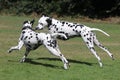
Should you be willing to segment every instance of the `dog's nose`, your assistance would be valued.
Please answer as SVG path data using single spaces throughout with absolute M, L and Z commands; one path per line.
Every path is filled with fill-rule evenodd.
M 43 28 L 36 27 L 35 30 L 42 30 Z
M 40 28 L 36 27 L 35 30 L 38 30 Z

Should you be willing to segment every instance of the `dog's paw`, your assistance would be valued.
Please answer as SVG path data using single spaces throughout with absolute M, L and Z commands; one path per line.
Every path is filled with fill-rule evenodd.
M 68 39 L 66 35 L 63 37 L 66 39 Z
M 68 38 L 66 35 L 62 34 L 62 35 L 65 39 L 69 39 Z
M 10 49 L 6 52 L 11 53 L 13 51 Z
M 20 61 L 20 63 L 24 63 L 25 62 L 25 58 L 22 58 Z

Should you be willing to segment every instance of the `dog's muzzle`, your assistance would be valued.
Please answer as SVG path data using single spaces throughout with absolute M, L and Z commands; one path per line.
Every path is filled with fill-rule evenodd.
M 36 27 L 35 30 L 42 30 L 44 28 L 38 29 L 40 28 Z

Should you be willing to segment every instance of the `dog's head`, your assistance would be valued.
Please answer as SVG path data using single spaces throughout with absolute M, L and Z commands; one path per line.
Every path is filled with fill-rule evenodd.
M 35 21 L 34 19 L 31 21 L 27 20 L 23 22 L 23 28 L 27 28 L 28 26 L 28 28 L 32 28 L 33 25 Z
M 38 24 L 36 27 L 36 30 L 40 30 L 44 28 L 45 26 L 49 26 L 48 27 L 52 24 L 52 19 L 49 17 L 43 14 L 41 18 L 39 19 Z

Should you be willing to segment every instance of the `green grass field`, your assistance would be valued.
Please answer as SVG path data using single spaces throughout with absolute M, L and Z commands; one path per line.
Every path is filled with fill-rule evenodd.
M 86 47 L 86 46 L 81 38 L 73 38 L 67 41 L 58 40 L 59 46 L 61 51 L 66 57 L 70 63 L 71 67 L 67 70 L 63 70 L 63 63 L 56 57 L 50 54 L 44 46 L 39 47 L 37 50 L 31 52 L 28 57 L 27 62 L 23 63 L 18 62 L 22 57 L 24 53 L 25 49 L 24 47 L 19 51 L 15 51 L 10 54 L 7 53 L 7 50 L 12 46 L 18 45 L 17 44 L 17 43 L 21 30 L 23 21 L 33 19 L 30 17 L 26 17 L 6 16 L 0 16 L 0 80 L 120 80 L 120 32 L 120 24 L 116 24 L 102 23 L 78 22 L 88 26 L 93 27 L 99 28 L 105 31 L 111 35 L 112 36 L 108 37 L 103 34 L 99 32 L 96 32 L 98 38 L 101 43 L 108 48 L 113 54 L 115 58 L 115 61 L 111 60 L 109 56 L 103 51 L 97 47 L 96 48 L 97 53 L 98 53 L 102 60 L 103 64 L 103 68 L 100 68 L 98 63 L 97 60 Z M 37 22 L 38 18 L 36 18 L 36 23 L 35 21 L 34 28 L 37 24 Z M 73 21 L 75 20 L 69 19 L 69 21 Z M 64 20 L 66 20 L 65 17 Z M 38 31 L 41 32 L 43 31 Z

